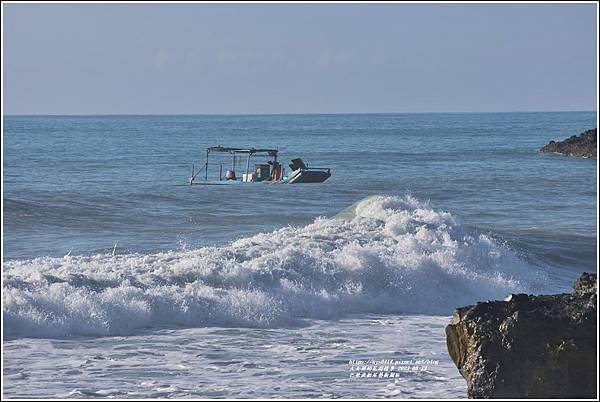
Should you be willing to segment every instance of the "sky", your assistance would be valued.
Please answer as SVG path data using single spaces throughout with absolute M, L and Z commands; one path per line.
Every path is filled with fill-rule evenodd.
M 553 111 L 597 110 L 597 5 L 591 4 L 189 4 L 3 4 L 3 109 L 5 114 L 233 114 Z

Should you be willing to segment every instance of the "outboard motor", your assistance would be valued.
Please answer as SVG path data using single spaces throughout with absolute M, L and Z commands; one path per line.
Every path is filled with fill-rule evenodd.
M 307 169 L 306 165 L 304 163 L 301 158 L 295 158 L 297 159 L 292 159 L 291 164 L 289 164 L 290 169 L 293 171 L 300 169 Z

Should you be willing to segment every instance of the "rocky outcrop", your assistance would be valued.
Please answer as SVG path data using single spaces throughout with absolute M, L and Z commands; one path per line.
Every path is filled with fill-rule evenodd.
M 476 305 L 456 309 L 451 324 L 446 327 L 447 345 L 450 356 L 467 382 L 469 398 L 596 398 L 597 348 L 596 336 L 597 286 L 597 275 L 584 273 L 573 285 L 574 293 L 542 296 L 532 296 L 525 294 L 512 294 L 504 301 L 481 302 Z
M 557 153 L 562 155 L 592 158 L 596 159 L 597 151 L 597 130 L 595 127 L 594 129 L 588 130 L 578 136 L 574 135 L 563 141 L 552 141 L 540 149 L 540 152 L 545 153 Z

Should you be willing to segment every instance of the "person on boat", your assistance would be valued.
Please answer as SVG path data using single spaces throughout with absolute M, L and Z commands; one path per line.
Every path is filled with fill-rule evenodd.
M 272 168 L 270 180 L 273 181 L 279 181 L 281 178 L 281 164 L 275 161 L 272 163 L 273 167 Z

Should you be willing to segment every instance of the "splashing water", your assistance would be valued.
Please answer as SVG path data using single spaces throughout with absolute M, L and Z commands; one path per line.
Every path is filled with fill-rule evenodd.
M 507 293 L 532 291 L 543 279 L 540 271 L 518 259 L 514 253 L 486 236 L 468 234 L 449 213 L 435 210 L 428 204 L 411 197 L 372 196 L 359 202 L 333 218 L 317 218 L 313 223 L 303 227 L 288 227 L 238 240 L 228 245 L 145 255 L 141 254 L 46 257 L 4 263 L 4 334 L 10 337 L 62 337 L 76 335 L 109 335 L 133 333 L 143 328 L 165 326 L 227 326 L 272 327 L 301 324 L 303 318 L 335 318 L 351 313 L 384 313 L 449 314 L 454 308 L 483 300 L 503 298 Z

